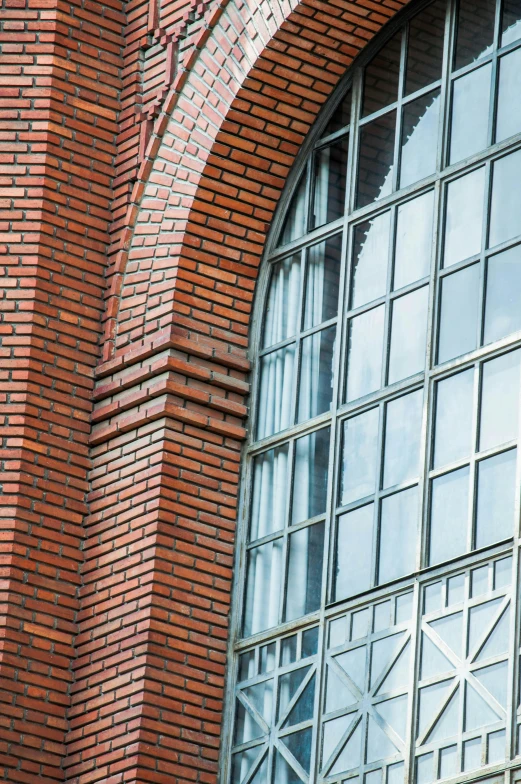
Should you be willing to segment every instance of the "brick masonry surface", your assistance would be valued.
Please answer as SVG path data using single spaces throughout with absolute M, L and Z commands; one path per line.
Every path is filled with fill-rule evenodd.
M 248 330 L 256 278 L 268 228 L 291 165 L 314 119 L 352 59 L 399 8 L 399 0 L 202 0 L 131 0 L 125 5 L 117 0 L 4 0 L 0 20 L 0 265 L 3 277 L 0 322 L 1 433 L 0 454 L 0 780 L 21 784 L 36 782 L 168 784 L 217 782 L 241 449 L 247 423 L 248 377 Z

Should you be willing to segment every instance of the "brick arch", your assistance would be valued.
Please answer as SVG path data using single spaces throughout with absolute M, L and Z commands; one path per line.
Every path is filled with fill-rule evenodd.
M 107 314 L 104 360 L 98 369 L 92 432 L 89 513 L 84 525 L 86 539 L 66 769 L 68 784 L 99 782 L 216 782 L 218 768 L 241 449 L 245 434 L 248 387 L 248 330 L 256 278 L 269 226 L 294 159 L 323 104 L 355 56 L 401 5 L 393 0 L 307 0 L 291 6 L 289 0 L 263 0 L 259 3 L 232 0 L 208 12 L 199 48 L 180 69 L 149 144 L 113 273 Z

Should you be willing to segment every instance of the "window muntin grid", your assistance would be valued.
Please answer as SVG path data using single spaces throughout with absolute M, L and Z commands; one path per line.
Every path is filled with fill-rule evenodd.
M 491 553 L 500 562 L 512 557 L 516 582 L 520 481 L 517 462 L 513 476 L 512 528 L 504 527 L 499 535 L 479 540 L 480 469 L 515 454 L 518 433 L 488 446 L 481 436 L 486 368 L 515 354 L 520 343 L 521 283 L 521 100 L 521 78 L 516 64 L 521 56 L 521 7 L 513 2 L 494 5 L 492 34 L 485 24 L 458 38 L 457 17 L 472 21 L 468 3 L 439 2 L 408 10 L 408 18 L 388 39 L 387 70 L 376 69 L 375 85 L 385 72 L 384 98 L 363 88 L 363 63 L 352 70 L 348 88 L 309 146 L 293 196 L 276 221 L 268 254 L 269 268 L 299 265 L 294 327 L 267 342 L 261 327 L 252 401 L 256 431 L 248 447 L 243 505 L 248 521 L 255 487 L 255 462 L 277 449 L 288 452 L 284 521 L 263 538 L 247 536 L 240 555 L 238 584 L 247 585 L 247 560 L 257 547 L 278 547 L 277 607 L 271 623 L 245 629 L 245 596 L 236 603 L 236 653 L 254 644 L 279 645 L 280 636 L 319 620 L 316 699 L 325 700 L 330 621 L 339 611 L 360 613 L 382 601 L 395 601 L 397 588 L 413 596 L 410 643 L 413 667 L 420 668 L 423 594 L 434 578 L 444 584 L 455 575 L 491 568 Z M 275 772 L 277 730 L 269 730 L 264 751 L 240 784 L 289 784 L 294 781 L 369 784 L 431 783 L 441 776 L 461 779 L 470 776 L 472 758 L 490 770 L 509 770 L 520 747 L 514 737 L 521 715 L 517 698 L 509 700 L 503 724 L 467 732 L 460 718 L 456 739 L 432 748 L 418 743 L 419 687 L 424 685 L 417 670 L 408 704 L 406 739 L 396 758 L 368 763 L 362 746 L 359 769 L 329 774 L 322 759 L 322 741 L 315 707 L 309 773 L 285 750 Z M 450 556 L 431 557 L 433 483 L 457 470 L 468 471 L 464 546 Z M 472 375 L 471 448 L 450 462 L 436 463 L 438 393 L 457 376 Z M 299 439 L 330 428 L 326 499 L 319 513 L 293 523 L 291 510 L 299 475 L 293 456 Z M 342 503 L 343 432 L 346 424 L 376 411 L 374 481 L 364 494 Z M 294 594 L 289 543 L 293 534 L 320 525 L 324 543 L 315 574 L 308 615 L 286 614 L 287 598 Z M 337 311 L 305 320 L 310 258 L 325 240 L 337 242 L 331 291 L 338 289 Z M 259 429 L 263 358 L 280 350 L 288 354 L 282 378 L 287 416 L 272 428 Z M 362 347 L 358 354 L 374 361 L 375 383 L 349 392 L 349 342 L 353 321 L 378 314 L 372 321 L 378 338 L 378 353 Z M 400 330 L 400 300 L 415 294 L 424 298 L 414 333 L 419 361 L 390 372 L 408 331 Z M 407 508 L 400 500 L 414 496 L 416 539 L 401 567 L 390 548 L 399 540 L 385 503 Z M 356 192 L 363 146 L 376 126 L 384 133 L 380 177 L 369 198 Z M 408 420 L 407 461 L 393 443 L 392 412 L 415 398 L 421 401 L 421 410 Z M 363 553 L 350 553 L 338 544 L 346 519 L 365 514 L 366 546 Z M 314 373 L 327 393 L 318 407 L 300 415 L 301 379 Z M 363 582 L 339 591 L 335 572 L 339 556 L 356 563 Z M 513 624 L 508 655 L 509 678 L 517 678 L 518 664 L 512 653 L 517 630 Z M 331 330 L 329 360 L 321 362 L 318 335 Z M 416 167 L 412 150 L 428 151 L 427 161 Z M 231 741 L 225 772 L 239 748 Z M 511 595 L 512 619 L 517 619 L 517 594 Z M 505 746 L 502 762 L 488 749 Z M 300 590 L 296 603 L 304 607 L 306 591 Z M 417 468 L 409 446 L 419 450 Z M 498 464 L 495 475 L 505 475 L 504 465 Z M 395 571 L 384 571 L 386 557 Z M 474 127 L 465 124 L 474 111 Z M 468 329 L 458 329 L 457 315 Z

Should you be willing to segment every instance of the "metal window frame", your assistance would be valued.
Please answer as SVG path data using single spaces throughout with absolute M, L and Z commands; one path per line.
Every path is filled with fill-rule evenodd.
M 399 12 L 355 60 L 327 103 L 303 145 L 285 186 L 267 241 L 256 292 L 249 353 L 253 363 L 250 423 L 256 426 L 258 404 L 260 356 L 292 342 L 299 346 L 302 338 L 336 323 L 337 329 L 334 363 L 335 381 L 331 411 L 256 442 L 252 427 L 244 449 L 234 576 L 231 626 L 220 772 L 221 784 L 229 781 L 236 678 L 235 662 L 240 652 L 319 622 L 319 652 L 317 656 L 317 679 L 324 668 L 327 621 L 339 611 L 362 606 L 412 586 L 418 622 L 413 633 L 418 637 L 420 614 L 419 592 L 425 583 L 501 555 L 512 554 L 518 562 L 521 482 L 521 459 L 517 460 L 515 514 L 519 525 L 512 540 L 472 551 L 440 565 L 425 566 L 426 521 L 430 480 L 436 474 L 430 467 L 433 440 L 434 388 L 436 381 L 460 370 L 475 366 L 521 345 L 519 333 L 484 347 L 479 339 L 476 350 L 437 366 L 434 362 L 436 348 L 434 338 L 438 328 L 441 281 L 446 276 L 479 262 L 481 270 L 481 335 L 483 330 L 484 278 L 488 258 L 521 242 L 521 234 L 493 248 L 486 248 L 491 195 L 490 176 L 493 161 L 521 148 L 521 133 L 494 144 L 499 85 L 499 58 L 521 47 L 521 38 L 500 48 L 501 0 L 496 0 L 494 44 L 492 53 L 456 71 L 451 70 L 451 54 L 454 50 L 457 0 L 447 1 L 441 79 L 406 96 L 404 92 L 408 22 L 433 1 L 419 0 Z M 389 400 L 424 387 L 421 446 L 423 458 L 419 479 L 406 486 L 420 486 L 422 535 L 418 537 L 417 568 L 413 574 L 371 589 L 349 599 L 327 604 L 334 543 L 335 520 L 342 511 L 336 504 L 339 466 L 340 432 L 344 418 L 377 406 L 383 410 Z M 346 308 L 351 273 L 353 228 L 359 223 L 391 209 L 391 237 L 396 231 L 396 215 L 399 205 L 432 189 L 435 193 L 433 233 L 434 258 L 429 278 L 393 293 L 389 283 L 384 300 L 389 313 L 391 299 L 428 283 L 430 287 L 426 370 L 347 404 L 343 399 L 346 377 L 345 362 L 348 318 L 355 314 Z M 293 452 L 295 439 L 329 425 L 331 431 L 326 513 L 293 527 L 287 523 L 283 536 L 323 519 L 326 523 L 320 610 L 242 640 L 241 632 L 245 583 L 248 520 L 251 503 L 253 458 L 258 454 L 289 441 Z M 263 317 L 272 264 L 299 251 L 302 259 L 302 284 L 304 288 L 306 248 L 342 232 L 342 242 L 338 317 L 304 332 L 299 322 L 299 335 L 267 349 L 261 349 Z M 309 232 L 280 248 L 276 244 L 292 196 L 302 176 L 307 177 L 306 214 L 309 224 L 312 196 L 312 170 L 315 152 L 349 134 L 345 216 Z M 488 169 L 481 253 L 443 270 L 441 263 L 443 227 L 447 183 L 483 165 Z M 449 164 L 452 87 L 455 80 L 487 64 L 492 64 L 488 133 L 489 147 L 462 160 Z M 396 188 L 400 178 L 402 116 L 405 105 L 439 88 L 441 96 L 435 173 L 402 189 Z M 356 210 L 355 206 L 359 128 L 394 109 L 396 113 L 395 148 L 392 194 Z M 398 101 L 360 120 L 363 69 L 372 58 L 397 32 L 402 31 Z M 322 135 L 329 119 L 351 89 L 351 124 L 327 136 Z M 454 777 L 454 781 L 467 781 L 505 770 L 508 783 L 517 758 L 501 764 Z M 512 620 L 516 651 L 519 647 L 519 613 L 514 609 Z M 516 722 L 521 723 L 521 707 L 508 726 L 512 741 Z M 300 363 L 296 357 L 293 408 L 297 406 L 297 375 Z M 405 765 L 410 776 L 415 744 L 411 744 L 411 758 Z M 376 301 L 358 308 L 358 313 L 378 306 Z M 514 676 L 518 679 L 519 657 L 514 655 Z M 316 697 L 321 704 L 324 672 Z M 390 275 L 394 262 L 391 248 L 388 270 Z M 513 604 L 517 605 L 518 588 L 513 591 Z M 278 538 L 279 533 L 266 537 L 266 541 Z M 491 452 L 506 451 L 505 444 Z M 476 452 L 471 459 L 475 463 L 481 455 Z M 378 499 L 389 492 L 377 490 Z M 418 659 L 418 647 L 415 643 L 414 653 Z M 379 456 L 379 465 L 383 460 L 383 449 Z M 416 709 L 410 704 L 411 718 Z M 312 764 L 311 782 L 315 781 Z M 475 369 L 477 379 L 482 370 Z

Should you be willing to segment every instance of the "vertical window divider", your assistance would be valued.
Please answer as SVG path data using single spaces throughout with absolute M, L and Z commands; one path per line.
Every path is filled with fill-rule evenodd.
M 407 57 L 407 36 L 409 24 L 405 24 L 401 32 L 400 64 L 398 86 L 398 94 L 396 108 L 396 126 L 394 156 L 394 164 L 392 182 L 392 190 L 393 194 L 398 189 L 401 176 L 401 140 L 403 120 L 403 102 L 405 86 L 406 67 Z
M 514 536 L 514 546 L 512 552 L 512 581 L 510 625 L 510 637 L 511 643 L 514 647 L 514 655 L 509 657 L 508 674 L 507 704 L 506 709 L 507 713 L 506 724 L 506 760 L 513 758 L 521 751 L 518 747 L 518 740 L 519 692 L 520 662 L 519 650 L 520 630 L 519 608 L 520 580 L 519 535 L 517 530 Z M 516 497 L 516 511 L 519 504 L 519 479 L 516 483 L 517 492 Z M 517 460 L 517 474 L 520 474 L 520 461 Z
M 421 653 L 419 641 L 421 637 L 422 611 L 422 587 L 416 579 L 413 588 L 413 607 L 411 627 L 411 651 L 412 655 L 411 666 L 411 675 L 414 685 L 419 682 L 420 675 Z M 413 687 L 411 691 L 411 696 L 409 700 L 407 724 L 409 735 L 409 754 L 404 755 L 405 765 L 405 772 L 404 781 L 416 781 L 415 771 L 416 757 L 416 725 L 413 718 L 418 715 L 419 690 Z
M 481 363 L 476 363 L 474 371 L 473 394 L 473 400 L 472 404 L 473 414 L 471 436 L 471 449 L 469 465 L 468 521 L 467 544 L 467 552 L 471 552 L 474 549 L 476 536 L 476 523 L 477 513 L 476 506 L 478 487 L 478 470 L 476 456 L 478 449 L 481 388 L 481 377 L 482 367 Z

